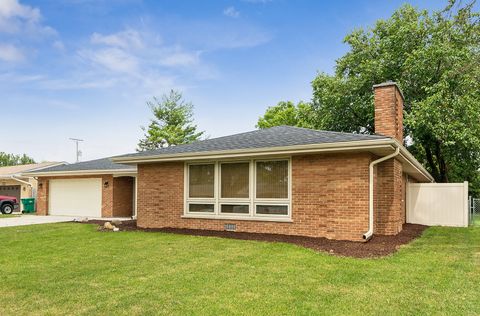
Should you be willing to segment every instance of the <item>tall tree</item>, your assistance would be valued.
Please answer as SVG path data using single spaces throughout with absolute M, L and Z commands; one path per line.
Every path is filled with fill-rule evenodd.
M 300 102 L 296 105 L 290 101 L 281 101 L 275 106 L 269 107 L 263 117 L 259 118 L 256 128 L 269 128 L 269 127 L 282 125 L 295 126 L 309 128 L 314 128 L 315 124 L 312 120 L 314 117 L 313 109 L 310 103 Z
M 171 89 L 169 95 L 163 95 L 160 101 L 154 97 L 152 101 L 147 102 L 153 113 L 154 117 L 149 124 L 148 128 L 142 127 L 145 132 L 144 138 L 139 141 L 138 147 L 137 151 L 141 151 L 157 149 L 174 145 L 190 143 L 199 139 L 204 135 L 204 131 L 198 131 L 196 126 L 193 122 L 193 106 L 190 102 L 186 102 L 180 92 Z
M 313 91 L 312 106 L 316 128 L 359 133 L 374 133 L 374 115 L 372 85 L 389 80 L 398 82 L 405 95 L 405 126 L 406 144 L 419 160 L 425 164 L 437 182 L 460 181 L 466 180 L 474 182 L 474 186 L 479 190 L 480 148 L 480 33 L 479 13 L 474 10 L 475 1 L 465 4 L 451 0 L 445 9 L 437 12 L 420 11 L 407 4 L 395 11 L 389 19 L 377 21 L 373 27 L 368 29 L 357 29 L 345 37 L 344 42 L 350 46 L 350 50 L 337 60 L 334 75 L 320 73 L 312 82 Z
M 30 164 L 35 163 L 34 159 L 30 157 L 25 154 L 21 155 L 9 154 L 4 152 L 0 152 L 0 167 L 7 166 Z

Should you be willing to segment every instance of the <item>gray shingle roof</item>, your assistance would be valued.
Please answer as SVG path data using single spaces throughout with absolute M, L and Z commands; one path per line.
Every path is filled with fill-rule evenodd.
M 302 145 L 326 143 L 333 143 L 353 141 L 372 140 L 385 139 L 389 137 L 378 135 L 370 135 L 324 131 L 288 126 L 278 126 L 273 128 L 264 129 L 200 141 L 189 144 L 175 146 L 125 155 L 117 156 L 114 158 L 121 158 L 151 156 L 169 154 L 194 153 L 198 152 L 219 151 L 225 150 L 248 149 Z
M 95 170 L 115 170 L 132 169 L 131 165 L 120 164 L 114 163 L 108 158 L 104 158 L 100 159 L 70 164 L 60 165 L 47 168 L 40 170 L 41 173 L 48 172 L 76 171 Z

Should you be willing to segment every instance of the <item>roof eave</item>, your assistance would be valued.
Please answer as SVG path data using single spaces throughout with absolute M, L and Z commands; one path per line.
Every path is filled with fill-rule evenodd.
M 409 162 L 412 166 L 413 167 L 418 170 L 418 172 L 424 176 L 427 181 L 431 182 L 435 182 L 434 178 L 433 177 L 416 158 L 409 152 L 407 148 L 406 148 L 396 140 L 392 139 L 396 146 L 400 147 L 400 152 L 401 156 L 405 158 L 405 160 Z
M 110 158 L 114 163 L 133 164 L 153 162 L 176 161 L 180 161 L 198 159 L 202 159 L 225 158 L 258 155 L 285 154 L 330 151 L 339 151 L 365 149 L 388 145 L 392 144 L 392 138 L 380 138 L 382 139 L 343 142 L 325 143 L 321 143 L 301 145 L 274 147 L 253 148 L 230 150 L 195 152 L 191 152 L 172 154 L 160 154 L 148 156 L 124 156 Z
M 181 161 L 210 159 L 239 158 L 249 156 L 284 155 L 308 153 L 359 151 L 374 151 L 383 148 L 400 148 L 400 152 L 405 161 L 411 165 L 425 181 L 434 182 L 433 178 L 429 173 L 415 157 L 401 144 L 397 140 L 390 138 L 380 138 L 382 139 L 342 142 L 314 144 L 290 146 L 261 148 L 251 148 L 245 149 L 187 153 L 156 155 L 133 157 L 115 157 L 110 159 L 115 163 L 130 164 L 136 164 L 158 162 Z
M 120 174 L 131 175 L 135 175 L 138 173 L 135 167 L 130 169 L 119 169 L 85 170 L 60 171 L 31 172 L 23 173 L 22 176 L 33 177 L 47 177 L 66 176 L 70 176 L 93 175 L 98 175 L 109 174 L 116 175 Z

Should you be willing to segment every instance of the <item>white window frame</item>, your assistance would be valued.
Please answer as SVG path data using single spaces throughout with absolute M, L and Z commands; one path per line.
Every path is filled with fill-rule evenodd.
M 281 217 L 287 217 L 291 218 L 291 188 L 292 184 L 291 173 L 291 159 L 283 159 L 280 158 L 276 159 L 257 159 L 253 161 L 254 165 L 254 170 L 255 174 L 254 181 L 254 196 L 253 211 L 257 217 L 272 217 L 276 218 Z M 257 167 L 256 163 L 259 162 L 280 161 L 284 161 L 287 160 L 288 178 L 288 187 L 287 191 L 288 195 L 286 199 L 274 199 L 256 198 L 256 189 L 257 181 L 256 177 L 257 171 Z M 287 206 L 287 215 L 265 214 L 256 214 L 256 205 L 283 205 Z
M 184 198 L 185 206 L 185 213 L 192 214 L 208 214 L 212 215 L 217 213 L 217 208 L 216 197 L 218 196 L 217 189 L 217 177 L 216 179 L 217 171 L 217 164 L 213 162 L 205 162 L 201 163 L 185 164 L 185 200 Z M 190 197 L 189 192 L 189 165 L 214 165 L 214 194 L 213 198 L 200 198 Z M 214 212 L 189 212 L 189 204 L 214 204 Z
M 266 158 L 262 157 L 261 159 L 229 159 L 210 161 L 198 161 L 186 162 L 184 168 L 184 213 L 182 217 L 187 218 L 224 219 L 241 220 L 292 222 L 292 168 L 291 157 L 278 157 Z M 262 162 L 264 161 L 287 161 L 288 165 L 288 197 L 284 199 L 272 199 L 256 198 L 256 174 L 257 162 Z M 249 198 L 221 198 L 221 165 L 229 163 L 245 163 L 249 163 Z M 214 164 L 214 198 L 191 198 L 189 195 L 189 169 L 190 165 L 206 165 L 209 164 Z M 287 206 L 287 215 L 265 214 L 256 214 L 256 209 L 257 205 L 282 205 Z M 249 205 L 249 214 L 233 213 L 221 213 L 221 204 L 232 205 Z M 189 204 L 214 204 L 214 212 L 189 212 Z
M 218 180 L 217 182 L 219 195 L 218 198 L 218 214 L 228 216 L 251 216 L 252 210 L 251 202 L 252 198 L 252 169 L 251 160 L 232 160 L 230 161 L 217 161 L 218 167 Z M 232 164 L 235 163 L 249 163 L 249 189 L 248 187 L 249 195 L 247 198 L 221 198 L 221 173 L 222 167 L 221 169 L 222 164 Z M 249 205 L 249 214 L 239 213 L 221 213 L 221 204 L 230 205 Z

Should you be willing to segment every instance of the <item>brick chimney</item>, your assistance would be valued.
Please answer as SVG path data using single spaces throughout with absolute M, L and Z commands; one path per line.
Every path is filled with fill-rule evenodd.
M 375 133 L 395 138 L 403 145 L 403 110 L 404 100 L 403 93 L 395 82 L 387 81 L 387 82 L 379 84 L 373 86 L 374 94 L 375 122 Z

